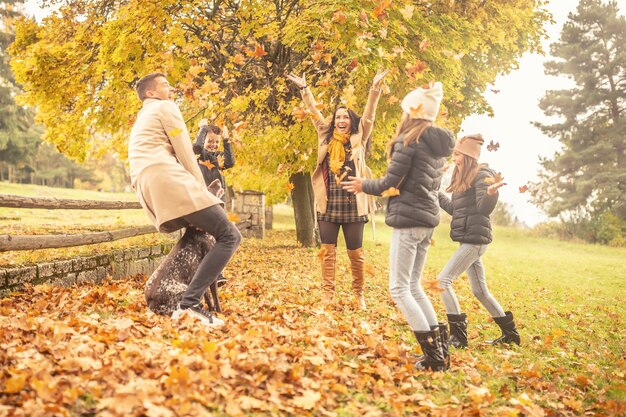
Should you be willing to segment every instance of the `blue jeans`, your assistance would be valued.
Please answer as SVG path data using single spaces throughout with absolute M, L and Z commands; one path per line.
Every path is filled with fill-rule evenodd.
M 434 228 L 414 227 L 414 228 L 393 229 L 390 248 L 390 278 L 389 289 L 393 299 L 403 314 L 412 330 L 417 331 L 431 331 L 430 327 L 438 324 L 436 314 L 432 305 L 421 285 L 421 278 L 424 268 Z
M 441 295 L 448 314 L 461 314 L 461 310 L 456 296 L 452 288 L 452 284 L 463 272 L 467 273 L 473 295 L 475 296 L 493 317 L 504 317 L 505 313 L 498 301 L 492 296 L 488 289 L 481 257 L 487 251 L 487 245 L 480 245 L 461 243 L 459 248 L 449 260 L 439 275 L 438 279 L 440 283 L 440 287 L 444 290 Z

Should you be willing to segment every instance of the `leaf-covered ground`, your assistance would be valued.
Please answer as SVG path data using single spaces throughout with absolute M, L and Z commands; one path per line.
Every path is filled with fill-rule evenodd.
M 453 352 L 451 370 L 446 373 L 415 372 L 413 354 L 420 353 L 405 323 L 387 293 L 388 230 L 378 223 L 377 242 L 372 241 L 368 227 L 366 248 L 370 274 L 366 279 L 367 312 L 358 311 L 351 302 L 348 261 L 344 249 L 339 249 L 338 296 L 331 304 L 321 296 L 317 250 L 297 247 L 294 230 L 273 230 L 264 240 L 246 239 L 225 273 L 231 280 L 221 293 L 226 327 L 209 331 L 193 321 L 178 323 L 148 312 L 143 296 L 145 276 L 67 289 L 43 286 L 29 287 L 0 301 L 0 415 L 27 416 L 400 416 L 614 416 L 626 414 L 625 392 L 626 360 L 624 356 L 624 279 L 620 264 L 624 251 L 535 239 L 509 229 L 501 229 L 486 261 L 492 292 L 515 313 L 524 345 L 496 349 L 483 342 L 500 334 L 471 294 L 465 278 L 456 284 L 459 297 L 470 318 L 470 349 Z M 446 225 L 438 229 L 424 278 L 428 287 L 455 247 L 446 239 Z M 430 292 L 438 314 L 444 316 L 438 294 Z

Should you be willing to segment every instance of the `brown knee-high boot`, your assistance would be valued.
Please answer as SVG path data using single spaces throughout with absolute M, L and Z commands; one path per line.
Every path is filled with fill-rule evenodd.
M 335 280 L 336 258 L 336 246 L 333 244 L 322 244 L 321 247 L 324 252 L 322 258 L 322 263 L 321 267 L 322 271 L 322 286 L 326 295 L 332 298 L 334 294 L 335 288 Z
M 364 273 L 365 257 L 363 247 L 352 250 L 347 250 L 350 262 L 353 281 L 352 282 L 352 288 L 354 292 L 358 306 L 362 309 L 366 308 L 363 292 L 364 286 Z

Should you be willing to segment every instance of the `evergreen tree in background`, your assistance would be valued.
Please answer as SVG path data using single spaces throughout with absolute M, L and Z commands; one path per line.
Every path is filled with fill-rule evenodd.
M 15 168 L 28 173 L 33 171 L 30 163 L 37 150 L 42 131 L 34 126 L 32 111 L 16 104 L 15 97 L 20 91 L 15 81 L 10 65 L 10 58 L 7 52 L 8 47 L 14 39 L 12 24 L 15 19 L 21 15 L 19 8 L 24 2 L 20 0 L 2 0 L 0 4 L 0 146 L 0 179 L 14 180 L 16 175 Z
M 626 138 L 626 120 L 624 116 L 626 101 L 626 21 L 613 0 L 607 3 L 597 0 L 581 0 L 575 13 L 571 13 L 562 30 L 560 40 L 551 45 L 551 55 L 556 59 L 545 64 L 546 74 L 558 76 L 565 75 L 572 79 L 575 85 L 570 89 L 548 91 L 539 104 L 546 115 L 559 117 L 559 122 L 552 124 L 536 124 L 544 133 L 559 140 L 562 144 L 562 150 L 556 153 L 552 159 L 543 159 L 539 182 L 533 187 L 533 199 L 552 216 L 561 216 L 565 221 L 584 224 L 587 231 L 591 228 L 595 231 L 584 237 L 590 240 L 607 242 L 624 235 L 623 228 L 626 222 L 626 202 L 624 198 L 624 190 L 626 186 L 626 169 L 624 157 Z M 606 233 L 607 228 L 613 232 Z

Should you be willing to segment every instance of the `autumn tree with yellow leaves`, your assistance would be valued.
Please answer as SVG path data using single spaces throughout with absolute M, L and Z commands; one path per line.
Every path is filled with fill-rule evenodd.
M 380 171 L 385 165 L 384 148 L 400 116 L 399 100 L 410 90 L 434 79 L 443 82 L 446 91 L 438 123 L 454 129 L 470 113 L 491 111 L 482 94 L 496 76 L 512 70 L 523 53 L 538 50 L 547 14 L 542 0 L 435 1 L 385 0 L 346 1 L 274 0 L 209 1 L 169 0 L 43 0 L 44 5 L 60 5 L 58 11 L 40 23 L 23 18 L 16 27 L 12 66 L 17 80 L 25 87 L 20 102 L 38 108 L 37 120 L 46 126 L 45 139 L 74 159 L 111 152 L 125 159 L 128 134 L 141 104 L 133 91 L 134 82 L 151 71 L 165 71 L 180 93 L 178 99 L 193 135 L 202 116 L 234 127 L 240 140 L 235 142 L 238 164 L 228 180 L 237 188 L 250 188 L 267 192 L 269 203 L 281 200 L 290 192 L 296 208 L 298 238 L 303 244 L 313 245 L 313 209 L 309 175 L 315 162 L 316 136 L 296 89 L 285 79 L 285 73 L 305 74 L 323 114 L 330 115 L 337 104 L 345 103 L 361 113 L 371 80 L 378 69 L 390 68 L 383 96 L 378 107 L 369 164 Z

